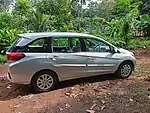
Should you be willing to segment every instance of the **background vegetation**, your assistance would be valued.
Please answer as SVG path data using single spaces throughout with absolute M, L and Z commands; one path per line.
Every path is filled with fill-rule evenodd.
M 132 49 L 141 48 L 145 48 L 150 47 L 149 38 L 139 39 L 133 39 L 133 36 L 150 36 L 150 1 L 146 0 L 87 0 L 0 0 L 0 50 L 4 49 L 5 47 L 10 46 L 17 37 L 17 33 L 34 32 L 40 32 L 59 31 L 82 32 L 93 34 L 102 38 L 106 39 L 115 45 L 121 47 Z M 142 44 L 141 41 L 145 41 Z

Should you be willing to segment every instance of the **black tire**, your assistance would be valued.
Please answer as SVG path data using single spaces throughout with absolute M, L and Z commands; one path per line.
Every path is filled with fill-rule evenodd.
M 133 70 L 133 64 L 131 62 L 127 61 L 126 61 L 122 63 L 121 63 L 119 67 L 118 68 L 118 69 L 115 73 L 116 76 L 123 79 L 128 78 L 131 74 Z M 123 75 L 121 71 L 124 67 L 125 66 L 130 66 L 128 67 L 132 69 L 128 72 L 128 74 L 124 75 Z
M 31 81 L 31 87 L 34 91 L 36 93 L 47 92 L 53 90 L 56 86 L 58 82 L 58 80 L 57 76 L 54 72 L 50 71 L 41 71 L 37 73 L 36 73 L 33 77 Z M 47 75 L 51 76 L 51 77 L 53 80 L 52 85 L 47 89 L 42 89 L 39 87 L 38 87 L 37 83 L 38 85 L 37 80 L 41 77 L 43 76 L 41 75 Z

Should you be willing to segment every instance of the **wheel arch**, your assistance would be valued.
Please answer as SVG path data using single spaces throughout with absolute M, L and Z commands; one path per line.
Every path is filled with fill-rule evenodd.
M 59 83 L 60 79 L 58 75 L 54 70 L 48 69 L 43 69 L 41 70 L 40 70 L 33 74 L 33 75 L 30 80 L 30 84 L 31 82 L 35 75 L 36 76 L 38 73 L 43 72 L 47 72 L 45 71 L 49 72 L 53 72 L 51 73 L 55 74 L 56 77 Z
M 123 63 L 127 62 L 131 63 L 133 71 L 135 67 L 134 64 L 135 63 L 131 60 L 124 60 L 124 61 L 120 63 L 117 69 L 118 71 L 118 69 Z

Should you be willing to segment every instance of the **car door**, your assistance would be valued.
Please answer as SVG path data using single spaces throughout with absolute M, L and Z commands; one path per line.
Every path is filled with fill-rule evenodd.
M 86 63 L 87 61 L 85 52 L 82 51 L 82 39 L 78 38 L 72 38 L 55 37 L 52 41 L 52 53 L 48 53 L 48 59 L 50 67 L 58 74 L 61 81 L 70 79 L 82 77 L 87 72 L 87 68 Z
M 98 74 L 103 74 L 114 73 L 114 72 L 116 69 L 116 67 L 118 63 L 116 63 L 120 60 L 116 57 L 116 55 L 111 52 L 110 45 L 99 39 L 95 38 L 84 38 L 84 40 L 86 48 L 86 55 L 88 60 L 87 65 L 87 67 L 89 74 L 93 73 L 93 75 Z

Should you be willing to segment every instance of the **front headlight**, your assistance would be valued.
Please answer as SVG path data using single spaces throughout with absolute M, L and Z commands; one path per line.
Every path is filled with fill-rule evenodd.
M 135 57 L 134 53 L 130 52 L 131 55 Z

